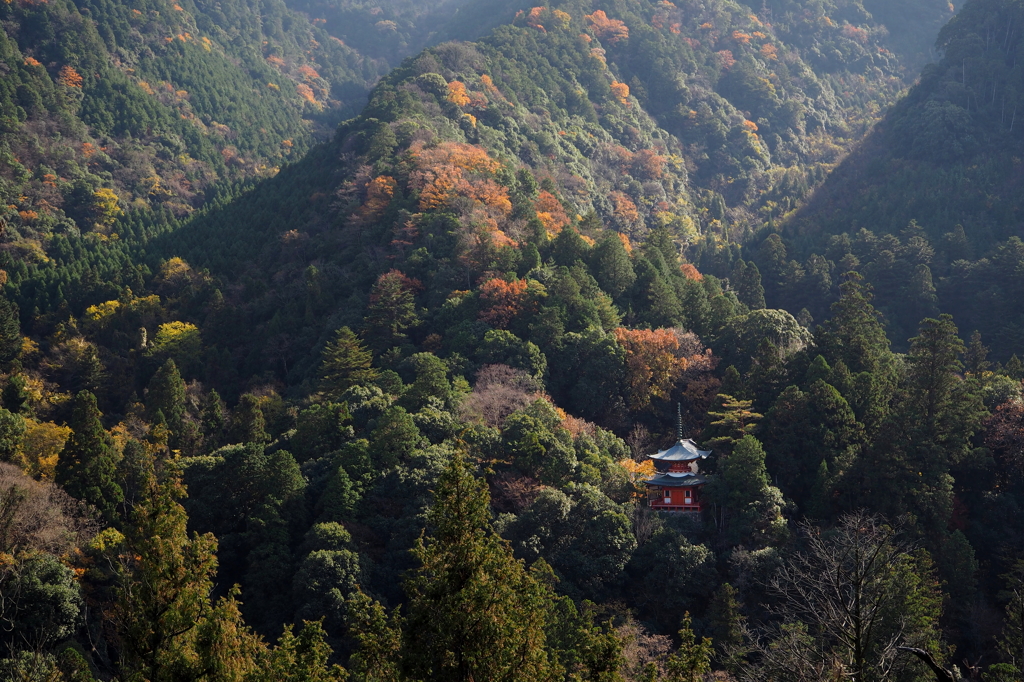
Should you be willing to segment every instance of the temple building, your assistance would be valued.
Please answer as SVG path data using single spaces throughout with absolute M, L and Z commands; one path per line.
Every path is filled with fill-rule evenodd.
M 692 440 L 680 438 L 677 443 L 668 449 L 649 456 L 655 466 L 655 475 L 646 482 L 650 508 L 661 511 L 702 512 L 701 491 L 707 480 L 700 472 L 699 463 L 707 458 L 712 452 L 700 450 Z

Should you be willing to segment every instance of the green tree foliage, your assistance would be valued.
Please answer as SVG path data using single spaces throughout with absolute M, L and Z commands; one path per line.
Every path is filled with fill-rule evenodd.
M 400 670 L 402 639 L 402 620 L 399 612 L 395 610 L 389 615 L 379 603 L 372 600 L 360 590 L 355 593 L 347 604 L 347 623 L 357 646 L 350 661 L 350 666 L 355 679 L 365 682 L 398 682 L 404 678 Z
M 25 419 L 18 414 L 0 407 L 0 459 L 9 462 L 17 461 L 17 457 L 26 429 Z
M 335 337 L 323 350 L 320 372 L 321 378 L 321 389 L 327 399 L 336 399 L 351 386 L 371 383 L 377 378 L 377 372 L 371 367 L 372 355 L 348 327 L 342 327 L 336 333 Z
M 927 319 L 922 322 L 920 334 L 913 339 L 906 361 L 906 380 L 897 395 L 898 405 L 882 430 L 879 442 L 875 443 L 861 460 L 861 471 L 857 474 L 864 487 L 853 495 L 880 495 L 880 508 L 893 515 L 913 510 L 926 530 L 933 533 L 944 527 L 952 511 L 952 479 L 949 468 L 972 453 L 971 437 L 987 413 L 975 383 L 959 376 L 962 366 L 958 357 L 964 348 L 951 317 L 943 314 L 939 319 Z M 887 453 L 882 455 L 883 442 L 888 444 Z
M 26 389 L 27 385 L 26 376 L 19 374 L 13 374 L 8 377 L 7 382 L 4 387 L 0 399 L 5 409 L 15 414 L 26 414 L 30 410 L 28 393 Z
M 371 291 L 369 304 L 364 322 L 365 326 L 365 335 L 374 349 L 384 351 L 403 343 L 406 338 L 405 332 L 419 323 L 413 292 L 414 283 L 399 271 L 393 270 L 380 276 Z
M 429 519 L 431 535 L 418 541 L 413 551 L 421 565 L 404 585 L 410 602 L 404 630 L 404 666 L 415 676 L 441 680 L 485 679 L 542 680 L 549 677 L 550 665 L 545 653 L 544 614 L 546 591 L 512 555 L 511 549 L 491 528 L 488 510 L 489 497 L 484 483 L 472 475 L 463 457 L 456 455 L 439 480 Z
M 755 547 L 763 543 L 772 544 L 779 542 L 787 533 L 786 523 L 782 516 L 783 500 L 781 491 L 770 484 L 765 463 L 765 452 L 760 442 L 753 435 L 745 435 L 735 443 L 730 454 L 723 457 L 713 482 L 707 486 L 707 497 L 717 506 L 716 523 L 723 538 L 730 545 L 742 544 Z
M 1015 81 L 1014 7 L 974 0 L 944 34 L 945 60 L 927 70 L 905 104 L 888 109 L 921 52 L 915 32 L 950 15 L 944 1 L 777 0 L 766 3 L 612 0 L 599 9 L 574 1 L 522 11 L 488 0 L 362 5 L 351 0 L 205 6 L 54 1 L 0 5 L 1 278 L 11 326 L 0 452 L 45 476 L 60 449 L 72 455 L 57 461 L 57 477 L 78 495 L 123 514 L 125 542 L 111 529 L 87 547 L 60 547 L 94 607 L 67 643 L 88 658 L 77 668 L 54 651 L 12 653 L 1 673 L 72 677 L 89 669 L 122 679 L 339 680 L 327 641 L 359 679 L 653 679 L 707 676 L 710 651 L 692 630 L 722 639 L 714 664 L 744 679 L 921 677 L 916 659 L 886 650 L 889 635 L 935 658 L 990 655 L 968 621 L 971 607 L 993 601 L 995 567 L 1013 563 L 1023 542 L 1019 405 L 1022 242 L 1014 239 L 1016 139 L 994 112 Z M 936 557 L 947 607 L 943 642 L 934 623 L 940 596 L 925 554 L 886 539 L 885 623 L 859 659 L 820 618 L 812 593 L 765 593 L 773 575 L 812 565 L 826 575 L 813 546 L 851 540 L 842 509 L 913 513 L 907 533 Z M 637 457 L 674 437 L 676 403 L 682 403 L 685 433 L 711 443 L 703 523 L 645 508 Z M 856 180 L 881 145 L 900 163 L 867 211 Z M 59 423 L 77 414 L 66 397 L 84 388 L 98 396 L 91 417 L 65 444 Z M 834 524 L 790 542 L 783 508 L 790 519 Z M 965 352 L 943 310 L 984 335 Z M 29 509 L 18 493 L 0 498 L 0 531 L 11 536 L 8 508 Z M 459 38 L 412 55 L 362 98 L 383 69 L 442 36 Z M 34 558 L 21 548 L 0 555 L 0 572 Z M 33 508 L 38 519 L 66 518 L 65 501 Z M 680 650 L 670 656 L 666 639 L 689 611 Z M 938 180 L 902 191 L 924 162 Z M 663 341 L 670 351 L 643 357 L 642 339 Z M 470 477 L 462 452 L 479 461 L 487 483 Z M 191 498 L 177 497 L 173 471 L 181 467 Z M 67 571 L 48 572 L 59 603 Z M 1000 154 L 973 158 L 997 137 Z M 118 426 L 103 432 L 98 405 Z M 327 139 L 340 115 L 354 114 Z
M 154 422 L 158 411 L 163 417 L 167 427 L 171 433 L 171 446 L 175 447 L 180 444 L 183 433 L 184 420 L 186 415 L 185 397 L 186 389 L 184 382 L 173 359 L 168 359 L 157 371 L 150 381 L 146 396 L 146 408 L 147 414 Z
M 728 583 L 724 583 L 712 597 L 708 612 L 716 658 L 729 671 L 734 673 L 743 665 L 743 655 L 742 648 L 745 643 L 744 625 L 747 619 L 741 612 L 741 604 L 737 597 L 739 592 Z
M 757 429 L 759 420 L 764 416 L 751 410 L 752 401 L 737 399 L 730 395 L 721 394 L 717 397 L 721 404 L 719 411 L 710 411 L 708 415 L 715 418 L 709 424 L 703 439 L 707 446 L 723 454 L 727 454 L 732 451 L 736 443 Z
M 864 423 L 869 433 L 873 433 L 888 411 L 888 398 L 896 386 L 897 374 L 895 362 L 877 312 L 871 304 L 871 294 L 859 275 L 851 274 L 842 285 L 840 299 L 833 305 L 833 317 L 818 329 L 815 341 L 827 361 L 835 368 L 840 362 L 850 374 L 849 386 L 841 389 L 860 421 Z
M 817 379 L 804 392 L 795 386 L 790 386 L 780 395 L 767 415 L 764 438 L 769 450 L 769 468 L 783 490 L 809 513 L 816 515 L 827 514 L 828 507 L 820 507 L 837 481 L 853 466 L 860 451 L 866 441 L 863 426 L 857 421 L 852 409 L 836 388 L 822 379 Z M 816 474 L 823 462 L 829 474 L 823 482 L 825 488 L 818 488 Z M 820 496 L 812 503 L 814 495 Z
M 266 430 L 266 422 L 260 398 L 248 393 L 241 396 L 232 416 L 229 439 L 234 443 L 266 443 L 271 439 Z
M 16 358 L 21 353 L 22 341 L 20 331 L 19 315 L 18 307 L 5 296 L 0 296 L 0 363 L 7 363 Z
M 109 521 L 115 517 L 117 505 L 123 500 L 123 493 L 116 479 L 116 453 L 113 440 L 103 427 L 96 399 L 91 393 L 84 391 L 75 396 L 70 426 L 73 431 L 60 453 L 55 472 L 56 481 L 70 494 L 95 506 Z
M 178 500 L 185 494 L 179 482 L 173 478 L 161 483 L 150 478 L 147 493 L 132 511 L 125 527 L 125 562 L 119 568 L 121 578 L 113 617 L 122 645 L 123 666 L 148 680 L 169 680 L 189 672 L 199 621 L 209 614 L 209 597 L 216 568 L 216 539 L 210 534 L 188 536 L 186 529 L 187 517 Z
M 600 286 L 606 292 L 617 302 L 624 301 L 623 297 L 632 287 L 636 278 L 633 266 L 621 238 L 614 234 L 609 234 L 596 245 L 591 256 L 591 267 Z
M 712 639 L 704 637 L 699 643 L 693 631 L 690 616 L 686 613 L 683 618 L 682 625 L 679 634 L 681 645 L 666 661 L 666 679 L 670 682 L 699 682 L 705 675 L 711 671 L 711 659 L 713 651 Z
M 4 626 L 1 640 L 6 654 L 24 650 L 42 652 L 74 635 L 83 620 L 85 605 L 82 592 L 75 580 L 73 571 L 50 553 L 38 553 L 5 566 L 0 574 L 0 585 L 5 595 L 0 612 L 0 621 Z
M 1002 595 L 1005 602 L 1005 615 L 1002 636 L 999 642 L 1000 649 L 1004 656 L 1009 660 L 1009 664 L 1019 673 L 1019 669 L 1024 662 L 1024 566 L 1018 561 L 1008 573 L 1002 576 L 1005 586 Z

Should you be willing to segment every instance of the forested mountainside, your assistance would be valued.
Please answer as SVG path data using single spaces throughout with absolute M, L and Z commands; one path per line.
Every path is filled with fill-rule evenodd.
M 1019 116 L 1024 112 L 1021 32 L 1024 10 L 1018 2 L 970 2 L 939 34 L 938 45 L 945 55 L 940 62 L 926 67 L 919 81 L 849 157 L 836 168 L 807 204 L 775 224 L 782 238 L 761 234 L 746 245 L 745 258 L 756 262 L 764 278 L 769 303 L 795 312 L 805 308 L 815 320 L 826 316 L 843 272 L 857 268 L 874 285 L 877 305 L 884 312 L 890 336 L 901 350 L 913 333 L 915 319 L 941 311 L 951 313 L 962 329 L 979 330 L 1003 363 L 1019 352 L 1024 320 L 1020 306 L 1021 228 L 1022 166 L 1024 135 Z M 698 259 L 704 268 L 725 276 L 736 266 L 737 254 L 709 248 Z
M 119 216 L 126 212 L 153 212 L 182 217 L 198 207 L 214 185 L 249 177 L 267 177 L 363 107 L 367 90 L 388 68 L 386 63 L 361 54 L 325 32 L 321 24 L 279 3 L 125 2 L 7 2 L 0 10 L 4 31 L 0 39 L 3 181 L 3 215 L 7 243 L 24 261 L 44 261 L 52 234 L 94 234 L 100 238 L 109 236 Z
M 201 137 L 226 164 L 189 211 L 147 194 L 124 202 L 125 185 L 89 185 L 94 205 L 106 196 L 109 214 L 90 223 L 8 221 L 3 235 L 0 313 L 0 672 L 17 680 L 367 680 L 880 680 L 1020 679 L 1024 553 L 1021 362 L 1014 299 L 996 300 L 1018 282 L 1021 244 L 1003 222 L 1000 241 L 982 242 L 967 225 L 941 243 L 924 222 L 869 231 L 807 218 L 845 155 L 897 97 L 926 53 L 921 33 L 953 14 L 948 3 L 899 2 L 870 14 L 859 2 L 615 2 L 524 7 L 477 41 L 440 43 L 406 60 L 374 88 L 364 109 L 323 143 L 279 161 L 280 172 L 234 171 L 212 134 Z M 11 91 L 86 95 L 119 75 L 128 94 L 171 68 L 157 48 L 221 60 L 262 84 L 265 63 L 312 89 L 303 67 L 327 73 L 315 47 L 286 52 L 296 31 L 366 66 L 451 31 L 480 32 L 510 7 L 481 1 L 460 6 L 447 27 L 432 24 L 448 4 L 301 6 L 259 24 L 259 50 L 244 33 L 220 34 L 253 14 L 156 7 L 150 25 L 195 16 L 195 29 L 144 43 L 129 61 L 67 71 L 32 40 L 9 39 L 15 66 L 42 69 L 52 85 Z M 664 514 L 648 507 L 649 455 L 677 440 L 680 431 L 707 449 L 700 514 Z M 970 0 L 942 35 L 948 68 L 953 35 L 976 35 L 1000 0 Z M 18 35 L 56 6 L 11 4 L 6 35 Z M 50 120 L 18 107 L 12 141 Z M 932 87 L 929 72 L 873 135 Z M 987 309 L 976 303 L 963 271 L 987 281 Z M 79 24 L 114 56 L 103 20 Z M 980 335 L 958 320 L 992 320 Z M 965 37 L 964 56 L 991 47 Z M 346 29 L 367 45 L 338 45 Z M 100 14 L 67 6 L 64 18 Z

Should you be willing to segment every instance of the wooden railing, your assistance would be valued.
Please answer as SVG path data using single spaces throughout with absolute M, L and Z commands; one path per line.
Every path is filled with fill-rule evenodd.
M 681 504 L 665 503 L 661 501 L 653 500 L 649 500 L 649 506 L 653 509 L 661 511 L 673 511 L 700 512 L 702 509 L 701 504 L 697 502 L 689 504 Z

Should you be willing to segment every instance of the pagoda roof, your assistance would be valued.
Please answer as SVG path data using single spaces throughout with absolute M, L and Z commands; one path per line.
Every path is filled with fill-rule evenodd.
M 651 459 L 664 461 L 691 461 L 699 459 L 706 459 L 712 452 L 698 449 L 695 443 L 690 439 L 680 439 L 676 444 L 664 451 L 660 451 L 656 454 L 650 456 Z
M 657 474 L 646 482 L 649 485 L 667 487 L 686 487 L 705 484 L 708 480 L 702 475 L 687 472 L 668 472 Z

